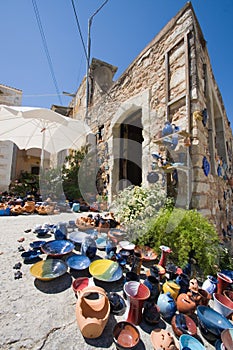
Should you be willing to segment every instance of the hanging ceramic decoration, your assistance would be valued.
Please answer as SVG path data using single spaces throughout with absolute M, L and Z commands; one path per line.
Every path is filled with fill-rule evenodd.
M 208 176 L 210 169 L 210 165 L 206 157 L 204 155 L 203 159 L 202 166 L 205 176 Z
M 162 130 L 162 137 L 169 135 L 173 133 L 173 129 L 171 123 L 168 121 L 166 121 L 163 129 Z

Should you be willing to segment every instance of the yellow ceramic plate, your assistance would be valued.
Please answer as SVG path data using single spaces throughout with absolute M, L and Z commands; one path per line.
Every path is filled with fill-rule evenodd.
M 51 280 L 55 278 L 59 277 L 67 272 L 68 268 L 67 264 L 63 261 L 59 259 L 48 259 L 46 260 L 42 260 L 38 262 L 31 266 L 30 271 L 30 272 L 34 277 L 39 279 L 42 280 Z
M 118 263 L 108 259 L 100 259 L 91 263 L 89 267 L 89 271 L 92 276 L 97 279 L 108 282 L 116 281 L 122 277 L 122 270 Z

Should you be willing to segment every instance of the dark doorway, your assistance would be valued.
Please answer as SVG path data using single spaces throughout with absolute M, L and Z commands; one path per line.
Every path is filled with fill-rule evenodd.
M 121 124 L 120 131 L 120 137 L 121 141 L 120 146 L 120 151 L 119 174 L 119 189 L 121 190 L 130 185 L 136 185 L 140 186 L 142 181 L 142 145 L 143 139 L 142 135 L 141 112 L 140 110 L 129 117 Z

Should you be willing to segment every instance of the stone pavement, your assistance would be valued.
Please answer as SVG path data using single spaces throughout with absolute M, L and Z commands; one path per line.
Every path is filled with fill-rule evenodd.
M 0 349 L 5 350 L 67 350 L 116 349 L 112 339 L 112 330 L 115 323 L 126 318 L 119 316 L 111 315 L 106 327 L 101 337 L 97 339 L 84 339 L 77 325 L 75 314 L 76 297 L 72 289 L 72 280 L 80 274 L 72 275 L 68 272 L 64 275 L 51 281 L 42 281 L 35 279 L 30 273 L 30 265 L 23 263 L 18 247 L 22 245 L 26 250 L 30 248 L 29 244 L 34 240 L 40 239 L 32 232 L 35 225 L 44 223 L 55 224 L 60 221 L 67 222 L 87 213 L 62 213 L 57 215 L 45 216 L 34 215 L 10 217 L 0 217 L 0 238 L 1 294 L 0 331 Z M 150 326 L 142 322 L 138 327 L 141 338 L 137 350 L 154 350 L 149 337 L 154 326 Z M 119 281 L 113 283 L 99 282 L 98 285 L 109 291 L 114 290 L 122 293 L 123 278 Z M 13 267 L 17 262 L 22 262 L 22 278 L 14 280 L 14 271 Z M 171 330 L 171 326 L 161 321 L 157 327 Z M 204 340 L 207 350 L 216 348 Z M 21 244 L 17 240 L 22 237 L 26 238 Z M 54 239 L 53 234 L 45 240 Z M 24 232 L 30 229 L 30 232 Z

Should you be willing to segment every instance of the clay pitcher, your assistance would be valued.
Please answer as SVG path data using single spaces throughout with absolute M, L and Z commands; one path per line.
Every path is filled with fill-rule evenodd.
M 218 273 L 217 275 L 218 283 L 217 288 L 217 292 L 218 294 L 222 294 L 225 289 L 227 289 L 228 285 L 232 283 L 232 279 L 226 275 L 222 273 Z
M 82 291 L 80 291 L 78 300 L 76 304 L 76 318 L 81 332 L 84 337 L 89 338 L 95 338 L 99 337 L 102 333 L 106 325 L 109 318 L 110 312 L 110 303 L 104 289 L 96 286 L 85 287 Z

